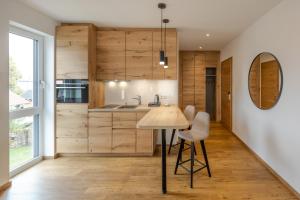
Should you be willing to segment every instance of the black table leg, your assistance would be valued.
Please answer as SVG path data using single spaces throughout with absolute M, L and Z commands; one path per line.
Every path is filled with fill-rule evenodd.
M 167 190 L 166 177 L 166 129 L 162 129 L 162 190 L 163 194 L 166 194 Z

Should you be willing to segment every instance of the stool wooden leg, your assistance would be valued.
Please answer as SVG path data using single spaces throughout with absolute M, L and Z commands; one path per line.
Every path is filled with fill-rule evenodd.
M 170 143 L 169 145 L 168 154 L 170 154 L 171 149 L 173 145 L 174 136 L 175 136 L 176 129 L 173 129 Z
M 191 145 L 191 162 L 190 177 L 190 187 L 193 188 L 193 179 L 194 169 L 193 171 L 194 163 L 194 154 L 195 156 L 194 148 L 195 150 L 194 146 L 194 142 L 192 142 Z
M 205 146 L 204 140 L 202 140 L 200 141 L 202 150 L 206 165 L 207 171 L 210 178 L 211 176 L 211 174 L 208 160 L 207 155 L 206 149 Z
M 181 139 L 179 152 L 178 153 L 176 164 L 174 174 L 177 174 L 177 170 L 179 165 L 179 161 L 180 161 L 182 156 L 182 152 L 184 145 L 185 140 Z

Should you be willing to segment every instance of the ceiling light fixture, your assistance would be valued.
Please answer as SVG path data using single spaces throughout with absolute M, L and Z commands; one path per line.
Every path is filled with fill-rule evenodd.
M 166 4 L 164 3 L 159 3 L 158 6 L 159 9 L 161 9 L 161 46 L 159 55 L 160 57 L 160 63 L 158 64 L 163 65 L 165 64 L 164 60 L 165 62 L 165 53 L 162 46 L 163 46 L 163 24 L 162 26 L 163 22 L 163 9 L 167 8 L 166 7 Z
M 168 60 L 167 53 L 166 38 L 166 33 L 167 31 L 166 26 L 168 22 L 169 24 L 169 19 L 163 19 L 163 23 L 165 24 L 164 30 L 165 28 L 164 35 L 164 47 L 165 53 L 164 51 L 165 56 L 164 61 L 164 68 L 167 69 L 168 67 Z

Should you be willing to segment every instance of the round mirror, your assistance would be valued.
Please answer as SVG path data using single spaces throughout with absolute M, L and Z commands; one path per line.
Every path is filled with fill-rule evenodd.
M 280 97 L 282 89 L 283 82 L 283 78 L 282 71 L 280 64 L 276 57 L 270 53 L 265 52 L 256 56 L 251 65 L 248 77 L 248 83 L 249 91 L 251 98 L 253 102 L 258 108 L 263 109 L 269 109 L 276 105 Z

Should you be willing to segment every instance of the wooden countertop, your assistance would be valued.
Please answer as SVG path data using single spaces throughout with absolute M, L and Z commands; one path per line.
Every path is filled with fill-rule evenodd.
M 152 129 L 184 129 L 189 127 L 189 123 L 182 112 L 181 111 L 177 106 L 173 106 L 165 107 L 161 106 L 163 107 L 153 108 L 137 123 L 137 128 Z

